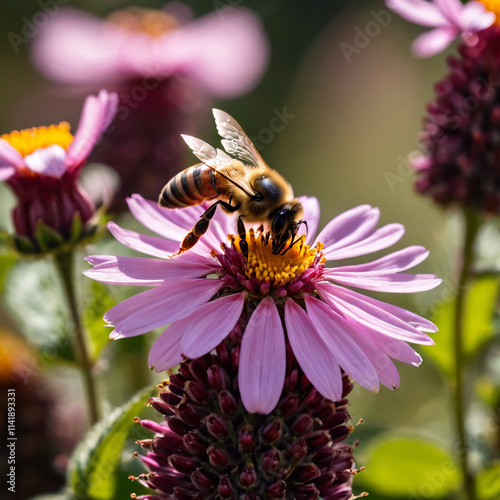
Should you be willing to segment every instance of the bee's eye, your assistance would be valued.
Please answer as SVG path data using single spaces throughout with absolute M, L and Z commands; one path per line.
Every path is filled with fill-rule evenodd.
M 286 222 L 286 218 L 284 214 L 283 213 L 279 213 L 273 219 L 271 228 L 272 230 L 272 234 L 275 236 L 280 234 L 283 232 Z

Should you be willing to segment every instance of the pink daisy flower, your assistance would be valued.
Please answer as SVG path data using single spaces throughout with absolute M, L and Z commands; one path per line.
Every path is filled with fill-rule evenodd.
M 117 95 L 103 90 L 96 96 L 88 96 L 85 102 L 79 126 L 74 137 L 70 132 L 70 126 L 66 121 L 47 127 L 40 127 L 11 132 L 0 137 L 0 179 L 9 185 L 18 199 L 18 203 L 13 212 L 14 225 L 18 235 L 35 240 L 38 224 L 42 223 L 63 237 L 69 237 L 74 217 L 78 213 L 82 223 L 86 223 L 94 214 L 94 207 L 88 195 L 78 184 L 79 174 L 88 156 L 103 132 L 115 116 L 117 104 Z
M 240 251 L 238 239 L 227 235 L 236 234 L 236 218 L 217 211 L 207 232 L 192 249 L 174 258 L 169 258 L 179 247 L 179 243 L 209 205 L 204 204 L 179 210 L 164 209 L 136 194 L 126 200 L 136 219 L 159 236 L 147 236 L 122 228 L 112 221 L 108 227 L 117 240 L 129 247 L 155 258 L 96 255 L 87 259 L 94 267 L 84 272 L 87 276 L 104 283 L 152 287 L 118 304 L 105 314 L 105 319 L 114 329 L 109 337 L 116 339 L 140 335 L 165 325 L 170 325 L 153 345 L 148 362 L 158 371 L 170 369 L 187 358 L 196 359 L 211 351 L 227 337 L 237 324 L 244 326 L 239 362 L 238 384 L 243 404 L 248 411 L 266 414 L 273 410 L 281 395 L 285 378 L 287 341 L 306 376 L 323 396 L 335 402 L 342 397 L 342 370 L 367 389 L 377 391 L 380 383 L 390 388 L 399 387 L 399 373 L 390 358 L 418 366 L 422 358 L 406 343 L 433 344 L 426 332 L 436 332 L 435 325 L 412 312 L 366 296 L 350 288 L 396 293 L 413 293 L 435 288 L 441 281 L 433 275 L 404 273 L 427 258 L 428 250 L 419 246 L 411 246 L 364 264 L 326 267 L 326 263 L 373 253 L 395 244 L 405 233 L 401 224 L 389 224 L 377 229 L 379 210 L 367 205 L 356 207 L 336 217 L 314 238 L 319 221 L 319 204 L 315 198 L 301 197 L 310 232 L 283 255 L 273 255 L 270 237 L 261 227 L 247 230 L 248 258 Z
M 474 0 L 463 5 L 460 0 L 386 0 L 386 5 L 408 21 L 425 26 L 436 28 L 421 35 L 415 40 L 412 47 L 415 54 L 420 57 L 427 57 L 440 52 L 448 47 L 458 36 L 463 35 L 473 43 L 475 37 L 469 36 L 490 26 L 495 22 L 495 14 L 487 10 L 484 4 Z
M 269 46 L 259 18 L 250 10 L 242 8 L 231 8 L 211 13 L 193 20 L 190 7 L 177 2 L 167 4 L 162 10 L 131 7 L 113 12 L 104 20 L 73 8 L 62 8 L 38 34 L 32 46 L 33 63 L 50 79 L 64 84 L 94 85 L 98 82 L 106 83 L 143 78 L 142 85 L 148 93 L 167 77 L 179 75 L 195 79 L 211 96 L 226 98 L 248 92 L 260 79 L 269 59 Z

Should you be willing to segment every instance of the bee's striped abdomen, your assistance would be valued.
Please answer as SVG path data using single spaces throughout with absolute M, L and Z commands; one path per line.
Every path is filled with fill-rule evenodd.
M 214 173 L 210 168 L 203 164 L 198 164 L 184 170 L 172 178 L 164 187 L 159 197 L 159 204 L 164 207 L 169 208 L 183 208 L 201 203 L 205 200 L 219 196 L 214 187 Z

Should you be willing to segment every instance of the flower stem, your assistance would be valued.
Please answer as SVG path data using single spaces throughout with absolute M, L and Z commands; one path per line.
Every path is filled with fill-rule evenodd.
M 469 500 L 476 500 L 475 483 L 474 476 L 469 467 L 469 453 L 466 426 L 465 382 L 467 363 L 464 351 L 464 330 L 466 299 L 467 286 L 470 278 L 474 256 L 474 245 L 481 222 L 474 209 L 465 209 L 463 213 L 465 222 L 464 237 L 461 260 L 454 318 L 454 339 L 455 373 L 454 402 L 456 426 L 458 441 L 459 462 L 462 475 L 465 497 Z
M 87 341 L 78 308 L 74 278 L 74 251 L 60 252 L 55 257 L 55 262 L 62 280 L 65 294 L 67 298 L 71 316 L 74 326 L 74 332 L 75 350 L 83 377 L 87 401 L 89 416 L 89 420 L 91 425 L 95 424 L 99 419 L 99 404 L 97 394 L 96 385 L 92 371 L 92 362 L 88 348 Z

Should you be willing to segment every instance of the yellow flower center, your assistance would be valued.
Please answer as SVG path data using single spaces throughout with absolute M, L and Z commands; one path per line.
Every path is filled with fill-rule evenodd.
M 480 4 L 481 3 L 485 6 L 488 11 L 493 12 L 496 16 L 496 24 L 500 24 L 500 0 L 479 0 Z
M 66 122 L 61 122 L 57 125 L 37 127 L 13 131 L 9 134 L 4 134 L 0 137 L 9 143 L 24 157 L 34 152 L 35 150 L 53 145 L 58 145 L 66 150 L 73 140 L 73 136 L 70 132 L 70 125 Z
M 284 285 L 301 274 L 310 267 L 323 247 L 321 243 L 312 248 L 305 243 L 305 235 L 298 238 L 286 252 L 276 255 L 272 253 L 272 240 L 269 233 L 260 229 L 256 231 L 250 229 L 246 234 L 246 240 L 248 247 L 247 269 L 245 273 L 247 278 L 251 279 L 253 278 L 263 282 L 270 282 L 271 287 L 276 288 Z M 229 238 L 237 251 L 241 252 L 239 237 L 235 237 L 230 234 Z M 326 257 L 321 257 L 320 263 L 326 262 Z M 289 239 L 287 246 L 292 242 Z
M 121 10 L 109 14 L 108 21 L 117 27 L 125 31 L 146 34 L 153 38 L 157 38 L 175 30 L 178 28 L 178 22 L 170 15 L 163 11 L 152 9 L 132 7 Z

